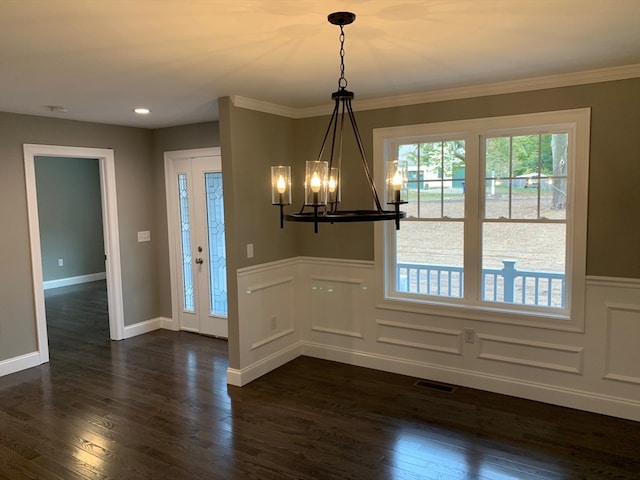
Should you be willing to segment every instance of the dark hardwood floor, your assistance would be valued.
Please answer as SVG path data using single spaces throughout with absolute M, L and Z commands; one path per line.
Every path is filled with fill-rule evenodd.
M 83 286 L 51 290 L 46 294 L 51 360 L 49 364 L 0 378 L 0 479 L 132 479 L 532 479 L 640 479 L 640 423 L 462 388 L 449 393 L 413 385 L 417 379 L 304 357 L 299 358 L 242 388 L 226 386 L 227 342 L 187 333 L 158 331 L 116 343 L 108 340 L 104 281 Z

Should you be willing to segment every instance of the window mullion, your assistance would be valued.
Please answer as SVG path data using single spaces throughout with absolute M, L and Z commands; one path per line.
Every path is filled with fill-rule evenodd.
M 440 176 L 440 213 L 441 217 L 445 217 L 444 208 L 444 150 L 444 141 L 440 141 L 440 166 L 439 164 L 440 171 L 439 178 Z
M 484 148 L 481 144 L 481 137 L 477 134 L 472 134 L 465 137 L 466 156 L 465 163 L 465 217 L 464 240 L 464 298 L 473 303 L 479 301 L 481 291 L 480 287 L 481 269 L 481 219 L 484 206 L 484 162 L 482 161 Z
M 542 180 L 542 136 L 538 133 L 538 157 L 537 162 L 538 176 L 537 183 L 538 181 L 537 196 L 537 218 L 541 218 L 540 211 L 541 213 L 541 204 Z
M 509 136 L 509 184 L 508 207 L 508 218 L 511 219 L 512 217 L 513 198 L 512 193 L 512 188 L 514 175 L 513 168 L 513 136 Z M 484 155 L 483 156 L 483 161 L 487 161 Z

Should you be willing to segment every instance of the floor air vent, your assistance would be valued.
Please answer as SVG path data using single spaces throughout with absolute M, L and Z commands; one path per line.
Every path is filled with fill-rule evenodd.
M 447 384 L 432 381 L 428 380 L 419 380 L 414 383 L 414 386 L 425 388 L 436 391 L 447 393 L 453 393 L 456 391 L 457 387 Z

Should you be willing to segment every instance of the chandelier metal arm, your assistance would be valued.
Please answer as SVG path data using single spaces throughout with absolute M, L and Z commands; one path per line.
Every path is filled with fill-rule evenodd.
M 328 165 L 329 173 L 334 165 L 334 160 L 336 143 L 336 139 L 338 136 L 341 147 L 342 142 L 343 134 L 342 136 L 344 120 L 344 111 L 340 114 L 338 102 L 336 100 L 336 105 L 334 111 L 334 115 L 331 120 L 333 124 L 333 129 L 330 155 Z M 341 160 L 340 158 L 338 164 L 338 168 L 342 167 L 340 166 Z M 338 133 L 338 123 L 340 123 L 339 136 Z M 342 151 L 340 147 L 340 155 Z M 342 116 L 342 119 L 338 118 Z
M 373 198 L 375 202 L 378 213 L 383 211 L 374 182 L 373 178 L 368 165 L 364 148 L 356 122 L 350 99 L 345 100 L 347 110 L 357 143 L 365 174 L 371 189 Z
M 336 113 L 336 122 L 334 126 L 334 131 L 331 155 L 328 167 L 330 175 L 334 166 L 334 160 L 337 156 L 337 171 L 342 172 L 343 145 L 345 117 L 345 111 L 344 107 L 340 110 L 339 105 L 340 101 L 336 98 L 336 111 L 340 113 Z M 336 195 L 335 201 L 331 207 L 331 213 L 337 213 L 340 200 L 339 185 L 337 185 L 338 191 Z M 337 131 L 338 123 L 340 123 L 339 132 Z M 337 142 L 337 153 L 336 150 L 336 140 Z M 340 118 L 338 120 L 338 114 Z
M 337 119 L 338 107 L 338 102 L 336 102 L 328 125 L 321 146 L 317 159 L 317 161 L 321 161 L 329 134 L 330 133 L 335 119 Z M 335 126 L 334 129 L 335 132 Z

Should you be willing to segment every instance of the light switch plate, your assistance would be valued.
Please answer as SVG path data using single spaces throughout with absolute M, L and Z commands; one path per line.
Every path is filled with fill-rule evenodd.
M 138 233 L 137 231 L 138 242 L 149 242 L 151 239 L 150 235 L 150 231 L 139 231 Z

